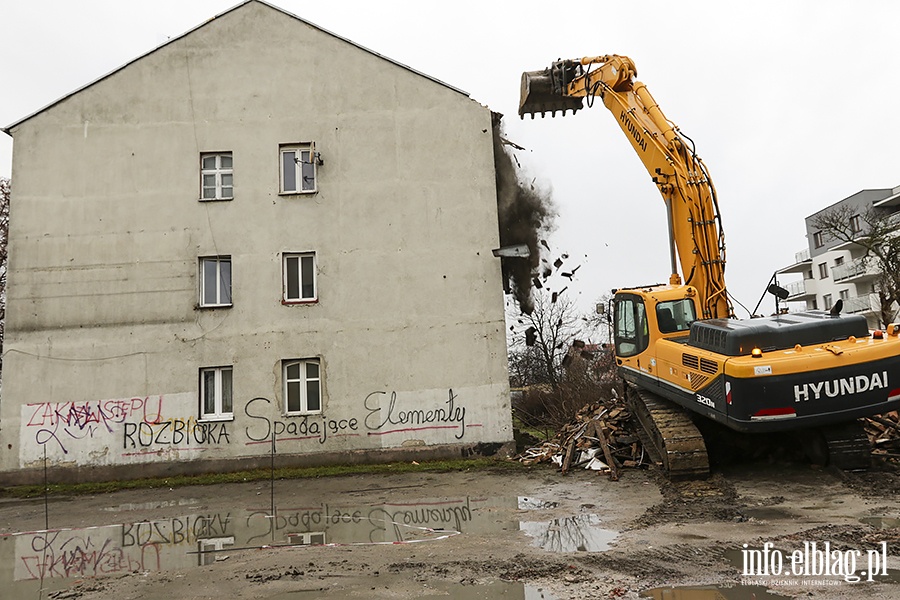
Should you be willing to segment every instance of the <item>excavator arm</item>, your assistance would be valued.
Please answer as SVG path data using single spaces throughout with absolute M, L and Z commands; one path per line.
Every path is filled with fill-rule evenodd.
M 519 116 L 563 112 L 580 110 L 585 98 L 589 107 L 597 96 L 611 112 L 660 191 L 667 208 L 671 268 L 670 284 L 678 285 L 683 282 L 677 271 L 680 264 L 685 284 L 697 288 L 704 319 L 733 317 L 733 309 L 727 295 L 724 277 L 725 248 L 715 189 L 705 166 L 696 153 L 692 143 L 663 113 L 644 84 L 634 79 L 638 72 L 629 57 L 606 55 L 554 62 L 548 70 L 523 73 Z

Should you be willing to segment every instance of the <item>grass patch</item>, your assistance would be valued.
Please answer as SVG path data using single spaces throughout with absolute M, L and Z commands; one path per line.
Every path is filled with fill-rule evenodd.
M 528 469 L 516 461 L 507 461 L 489 458 L 445 460 L 358 465 L 340 465 L 316 467 L 286 467 L 275 469 L 274 478 L 281 480 L 315 478 L 362 474 L 394 474 L 427 472 L 432 473 L 457 472 L 475 470 L 493 472 L 515 472 Z M 102 494 L 125 490 L 166 488 L 268 480 L 272 477 L 272 471 L 267 469 L 258 469 L 233 472 L 196 475 L 181 475 L 163 478 L 141 479 L 105 482 L 88 482 L 69 484 L 49 484 L 46 491 L 50 496 Z M 0 489 L 0 498 L 35 498 L 44 496 L 44 485 L 23 485 Z

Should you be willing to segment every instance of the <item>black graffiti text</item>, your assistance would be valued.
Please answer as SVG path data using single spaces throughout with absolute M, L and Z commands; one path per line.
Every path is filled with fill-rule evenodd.
M 448 399 L 445 403 L 446 407 L 438 407 L 427 409 L 421 409 L 400 410 L 397 406 L 397 391 L 391 392 L 388 407 L 384 410 L 380 405 L 380 397 L 388 393 L 383 391 L 372 392 L 365 398 L 364 405 L 368 413 L 365 419 L 365 426 L 372 431 L 380 431 L 387 425 L 394 426 L 435 426 L 442 423 L 451 423 L 459 425 L 459 430 L 455 435 L 455 439 L 461 439 L 465 434 L 465 406 L 456 403 L 458 396 L 449 388 Z
M 137 423 L 124 422 L 124 448 L 149 447 L 156 445 L 218 445 L 230 443 L 230 439 L 226 422 L 214 422 L 206 423 L 176 419 L 172 419 L 154 423 L 141 422 Z

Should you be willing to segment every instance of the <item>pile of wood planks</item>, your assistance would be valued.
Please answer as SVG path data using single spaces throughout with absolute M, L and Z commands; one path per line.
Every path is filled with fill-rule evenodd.
M 574 415 L 573 420 L 562 428 L 553 439 L 539 446 L 527 450 L 517 458 L 525 464 L 553 461 L 564 474 L 574 468 L 585 468 L 608 474 L 611 480 L 618 480 L 621 468 L 635 468 L 650 464 L 631 424 L 629 411 L 619 398 L 615 397 L 586 405 Z
M 900 416 L 897 411 L 863 419 L 866 431 L 872 443 L 872 452 L 874 456 L 889 459 L 900 459 Z

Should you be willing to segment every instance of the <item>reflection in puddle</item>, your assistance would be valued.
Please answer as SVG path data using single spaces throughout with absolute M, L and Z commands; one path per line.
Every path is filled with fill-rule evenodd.
M 675 587 L 664 587 L 651 589 L 641 592 L 641 597 L 652 598 L 656 600 L 747 600 L 784 599 L 789 600 L 793 597 L 773 593 L 763 586 L 736 586 L 732 587 L 716 586 L 677 586 Z
M 518 508 L 524 510 L 537 510 L 558 508 L 559 502 L 545 501 L 536 498 L 519 496 L 518 499 Z
M 317 505 L 305 507 L 277 508 L 273 517 L 267 509 L 206 512 L 169 518 L 105 526 L 0 534 L 0 589 L 12 592 L 12 598 L 27 597 L 41 589 L 57 589 L 72 584 L 70 580 L 132 573 L 183 569 L 212 564 L 227 557 L 228 552 L 246 548 L 336 545 L 401 544 L 432 542 L 472 530 L 482 535 L 518 528 L 518 521 L 497 520 L 497 509 L 505 509 L 512 515 L 518 506 L 517 498 L 464 498 L 437 499 L 406 503 L 389 503 L 372 506 Z
M 859 519 L 861 523 L 867 524 L 879 529 L 891 529 L 900 527 L 900 518 L 886 517 L 883 516 L 879 517 L 867 517 Z
M 545 550 L 557 552 L 574 552 L 578 551 L 597 552 L 609 549 L 611 543 L 618 535 L 617 531 L 606 529 L 599 527 L 601 520 L 596 514 L 584 514 L 576 516 L 558 519 L 547 522 L 520 522 L 520 529 L 535 539 L 534 544 Z
M 776 520 L 786 520 L 795 518 L 796 514 L 785 508 L 767 506 L 765 507 L 747 507 L 740 510 L 744 517 L 767 521 Z
M 474 585 L 454 583 L 434 583 L 410 585 L 406 582 L 393 582 L 389 585 L 384 585 L 384 581 L 377 580 L 377 586 L 354 586 L 341 590 L 327 589 L 328 600 L 356 600 L 363 597 L 372 600 L 394 598 L 398 597 L 398 591 L 402 591 L 404 597 L 431 598 L 446 600 L 492 600 L 496 599 L 517 600 L 555 600 L 554 596 L 540 588 L 518 582 L 506 582 L 500 581 Z M 323 590 L 306 590 L 278 594 L 264 598 L 266 600 L 318 600 L 323 597 Z M 156 600 L 148 598 L 144 600 Z

